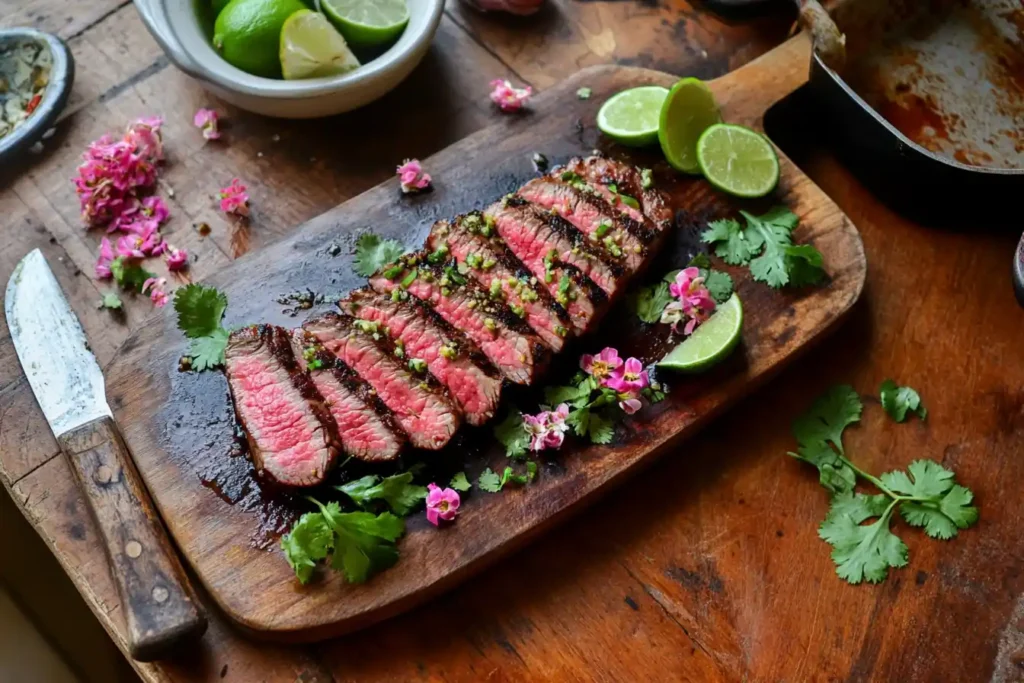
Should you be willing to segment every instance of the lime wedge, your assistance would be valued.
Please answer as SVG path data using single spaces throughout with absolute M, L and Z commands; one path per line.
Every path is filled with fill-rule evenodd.
M 698 372 L 715 364 L 730 354 L 741 338 L 743 312 L 739 297 L 734 293 L 727 301 L 719 306 L 709 319 L 702 324 L 684 341 L 678 345 L 658 363 L 657 367 L 684 372 Z
M 717 124 L 708 128 L 700 137 L 697 143 L 697 158 L 701 171 L 714 186 L 728 193 L 741 197 L 761 197 L 772 191 L 777 184 L 779 177 L 779 161 L 772 144 L 760 133 L 741 126 L 729 124 Z
M 626 90 L 614 95 L 603 104 L 597 115 L 597 127 L 606 135 L 624 145 L 638 147 L 654 143 L 658 136 L 659 120 L 662 105 L 669 91 L 665 88 L 658 86 L 644 86 Z
M 282 28 L 280 39 L 280 57 L 284 79 L 290 80 L 330 76 L 348 72 L 360 66 L 358 59 L 353 55 L 342 36 L 324 16 L 307 8 L 296 12 L 287 19 Z
M 692 174 L 700 173 L 696 150 L 698 139 L 707 128 L 722 121 L 719 109 L 712 93 L 705 83 L 695 78 L 685 78 L 672 87 L 661 109 L 658 136 L 662 150 L 669 164 L 676 170 Z
M 409 20 L 409 15 L 406 0 L 320 0 L 320 7 L 335 24 L 351 46 L 357 48 L 374 48 L 383 46 L 395 40 L 400 36 Z

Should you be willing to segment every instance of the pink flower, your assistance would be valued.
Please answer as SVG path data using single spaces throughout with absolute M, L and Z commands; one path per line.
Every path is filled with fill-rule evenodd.
M 160 131 L 163 121 L 161 117 L 143 117 L 129 125 L 124 137 L 124 141 L 132 145 L 139 154 L 153 163 L 163 159 L 163 152 L 162 135 Z
M 596 356 L 585 354 L 581 357 L 580 366 L 585 372 L 589 374 L 601 384 L 607 386 L 606 381 L 623 363 L 616 349 L 607 347 Z
M 532 94 L 532 89 L 529 85 L 521 89 L 514 88 L 508 80 L 500 79 L 495 79 L 490 82 L 491 89 L 490 98 L 503 112 L 515 112 L 520 110 L 526 103 L 529 98 Z
M 110 266 L 115 257 L 114 249 L 109 239 L 103 238 L 100 245 L 98 257 L 95 267 L 95 272 L 98 279 L 107 279 L 112 277 Z
M 148 278 L 143 284 L 141 292 L 143 294 L 149 293 L 151 301 L 156 307 L 161 308 L 168 303 L 169 297 L 163 288 L 166 283 L 166 278 Z
M 133 231 L 118 238 L 116 249 L 118 255 L 127 258 L 139 259 L 160 254 L 164 251 L 164 242 L 155 226 L 136 223 L 132 225 Z
M 459 511 L 460 499 L 459 493 L 450 488 L 442 489 L 433 483 L 429 483 L 427 487 L 428 491 L 426 499 L 426 514 L 428 521 L 436 526 L 440 525 L 440 520 L 449 521 L 454 520 Z
M 431 186 L 432 181 L 431 176 L 423 171 L 420 161 L 416 159 L 406 159 L 403 164 L 397 167 L 396 171 L 401 183 L 401 190 L 405 194 L 421 191 L 426 189 Z
M 151 195 L 142 200 L 142 205 L 140 212 L 146 217 L 154 220 L 159 224 L 165 222 L 169 215 L 168 209 L 164 201 L 158 195 Z
M 569 406 L 563 402 L 554 411 L 544 411 L 536 415 L 523 415 L 524 428 L 530 436 L 530 449 L 537 452 L 547 449 L 559 449 L 563 443 L 565 433 L 569 428 L 566 419 L 569 413 Z
M 637 394 L 650 385 L 649 375 L 644 369 L 642 363 L 638 359 L 631 357 L 611 375 L 605 385 L 621 394 Z
M 233 178 L 230 185 L 220 190 L 220 209 L 226 213 L 240 217 L 245 217 L 249 216 L 249 196 L 247 193 L 247 187 L 237 178 Z
M 170 271 L 179 271 L 188 267 L 188 255 L 186 249 L 179 249 L 167 244 L 166 260 L 167 266 Z
M 619 405 L 622 410 L 628 415 L 632 415 L 641 409 L 642 405 L 641 401 L 635 397 L 629 397 L 623 400 L 620 400 Z
M 678 332 L 678 324 L 684 319 L 688 319 L 684 329 L 684 335 L 690 335 L 697 326 L 707 320 L 716 307 L 715 302 L 699 274 L 699 268 L 691 267 L 682 270 L 678 273 L 674 281 L 669 287 L 670 293 L 679 301 L 670 303 L 663 312 L 660 322 L 672 324 L 673 330 Z
M 218 127 L 218 116 L 217 112 L 211 109 L 201 108 L 195 114 L 193 120 L 194 125 L 202 130 L 202 135 L 205 140 L 215 140 L 221 137 Z

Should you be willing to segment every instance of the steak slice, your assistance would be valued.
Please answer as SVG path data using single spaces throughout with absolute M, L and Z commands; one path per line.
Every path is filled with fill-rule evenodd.
M 645 188 L 641 173 L 632 165 L 600 156 L 592 156 L 584 159 L 576 158 L 571 159 L 562 170 L 563 173 L 574 173 L 580 177 L 618 210 L 633 220 L 647 225 L 650 229 L 663 233 L 670 227 L 673 215 L 665 194 L 651 187 Z M 622 199 L 623 195 L 635 199 L 639 207 L 630 207 L 627 200 Z
M 549 281 L 551 265 L 559 262 L 568 263 L 575 266 L 592 280 L 612 298 L 621 290 L 621 280 L 625 273 L 621 260 L 612 256 L 588 240 L 580 231 L 563 219 L 539 209 L 521 197 L 511 196 L 488 207 L 484 212 L 493 222 L 499 234 L 514 254 L 535 274 L 539 273 Z
M 342 449 L 347 455 L 369 462 L 395 460 L 407 440 L 393 414 L 367 384 L 350 368 L 327 351 L 315 336 L 300 327 L 291 331 L 292 350 L 300 367 L 308 372 L 313 382 L 324 399 L 337 425 Z
M 461 415 L 436 381 L 427 374 L 415 374 L 394 358 L 386 340 L 374 324 L 356 320 L 352 316 L 328 313 L 305 323 L 303 327 L 317 337 L 326 349 L 353 370 L 374 389 L 382 401 L 394 414 L 396 419 L 408 436 L 411 444 L 418 448 L 436 450 L 445 446 L 461 424 Z
M 536 279 L 494 234 L 478 212 L 456 218 L 454 224 L 444 221 L 435 222 L 427 239 L 426 247 L 432 252 L 430 258 L 437 260 L 453 257 L 487 291 L 498 288 L 512 312 L 522 317 L 548 347 L 557 353 L 564 345 L 568 330 L 574 327 L 569 312 L 554 300 Z
M 518 191 L 519 195 L 540 207 L 554 212 L 566 220 L 588 237 L 592 242 L 600 244 L 614 256 L 620 255 L 628 274 L 633 275 L 642 267 L 649 252 L 648 246 L 657 235 L 645 226 L 613 208 L 593 190 L 589 186 L 578 180 L 568 182 L 550 176 L 532 179 Z
M 336 424 L 321 395 L 307 374 L 301 370 L 292 352 L 288 333 L 280 327 L 269 325 L 254 325 L 231 332 L 225 351 L 225 370 L 237 417 L 248 441 L 250 454 L 259 473 L 282 485 L 304 487 L 320 484 L 334 464 L 340 445 Z
M 501 373 L 510 381 L 521 384 L 531 384 L 546 370 L 550 357 L 550 350 L 542 344 L 538 336 L 500 300 L 500 296 L 492 297 L 477 284 L 458 272 L 455 262 L 442 266 L 429 263 L 428 255 L 422 252 L 407 255 L 399 262 L 369 280 L 373 289 L 401 298 L 410 295 L 423 302 L 449 324 L 474 342 Z
M 385 329 L 410 365 L 418 361 L 426 363 L 427 370 L 444 385 L 471 425 L 481 425 L 494 416 L 501 395 L 502 379 L 495 369 L 473 344 L 415 299 L 403 302 L 394 302 L 390 296 L 367 289 L 352 291 L 339 305 L 342 311 L 362 320 L 378 323 Z

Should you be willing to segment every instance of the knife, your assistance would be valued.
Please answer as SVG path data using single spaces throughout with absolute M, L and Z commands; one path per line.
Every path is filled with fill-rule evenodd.
M 129 651 L 134 660 L 145 661 L 159 659 L 184 640 L 201 636 L 208 623 L 139 477 L 107 403 L 102 373 L 80 324 L 41 252 L 37 248 L 24 257 L 11 275 L 5 294 L 5 314 L 15 349 L 34 395 L 79 483 L 102 537 L 127 621 Z

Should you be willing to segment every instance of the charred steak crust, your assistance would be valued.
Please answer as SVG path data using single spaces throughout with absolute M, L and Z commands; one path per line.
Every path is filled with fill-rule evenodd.
M 608 185 L 615 184 L 619 192 L 634 197 L 641 206 L 642 211 L 640 215 L 629 207 L 619 204 L 622 211 L 638 221 L 649 220 L 649 226 L 658 232 L 663 232 L 671 226 L 673 215 L 665 194 L 653 188 L 644 188 L 641 175 L 633 165 L 596 155 L 584 159 L 578 158 L 570 159 L 562 170 L 576 173 L 589 183 L 595 186 L 606 199 L 613 196 L 608 189 Z
M 363 378 L 392 412 L 413 446 L 435 451 L 445 446 L 460 425 L 462 415 L 445 389 L 435 378 L 426 373 L 414 373 L 396 360 L 394 345 L 386 336 L 350 316 L 336 313 L 326 313 L 305 323 L 302 327 L 317 337 L 328 352 L 349 366 Z
M 404 255 L 401 260 L 370 279 L 370 286 L 376 290 L 403 300 L 410 296 L 420 300 L 473 341 L 507 379 L 518 384 L 531 384 L 545 371 L 550 360 L 550 350 L 524 321 L 513 313 L 505 303 L 486 292 L 473 280 L 459 272 L 456 261 L 452 260 L 443 265 L 432 263 L 428 252 L 422 251 Z
M 411 296 L 405 301 L 394 301 L 391 297 L 368 288 L 352 292 L 338 303 L 342 311 L 357 318 L 381 324 L 409 364 L 418 361 L 426 363 L 428 372 L 447 387 L 449 394 L 466 416 L 467 422 L 474 425 L 480 425 L 488 421 L 495 413 L 501 394 L 502 380 L 498 372 L 478 348 L 420 301 Z
M 225 352 L 225 370 L 238 421 L 246 435 L 250 453 L 257 470 L 262 476 L 281 484 L 293 486 L 311 486 L 321 483 L 334 464 L 341 445 L 336 423 L 323 398 L 307 373 L 301 369 L 293 354 L 288 332 L 280 327 L 259 323 L 231 332 Z M 274 462 L 281 452 L 299 444 L 275 438 L 273 421 L 282 416 L 270 415 L 268 423 L 258 425 L 253 423 L 267 418 L 267 414 L 251 409 L 243 394 L 250 389 L 240 378 L 247 360 L 256 361 L 264 348 L 267 354 L 265 371 L 271 375 L 279 370 L 286 374 L 284 378 L 278 377 L 265 386 L 286 382 L 291 386 L 275 386 L 281 394 L 292 394 L 291 409 L 299 416 L 305 415 L 313 419 L 310 437 L 322 439 L 322 443 L 310 445 L 316 450 L 313 470 L 308 470 L 305 462 L 299 472 L 287 472 L 288 463 Z
M 342 428 L 342 422 L 353 422 L 351 418 L 335 418 L 343 451 L 348 455 L 367 461 L 381 461 L 396 459 L 407 442 L 406 435 L 390 410 L 371 387 L 345 363 L 327 351 L 315 336 L 303 328 L 297 328 L 292 331 L 292 348 L 297 361 L 309 374 L 315 384 L 324 392 L 319 375 L 326 372 L 352 399 L 344 406 L 328 405 L 333 415 L 337 410 L 349 410 L 358 412 L 354 421 L 363 423 L 363 428 L 373 430 L 381 443 L 376 447 L 368 447 L 364 444 L 354 443 L 356 439 Z M 319 368 L 311 369 L 307 366 L 315 361 Z
M 495 282 L 510 309 L 524 320 L 553 351 L 560 351 L 564 345 L 568 330 L 572 329 L 572 321 L 568 311 L 555 301 L 547 290 L 497 236 L 479 211 L 456 217 L 455 222 L 440 221 L 434 224 L 427 239 L 427 247 L 431 252 L 431 257 L 454 258 L 488 292 L 494 291 Z

